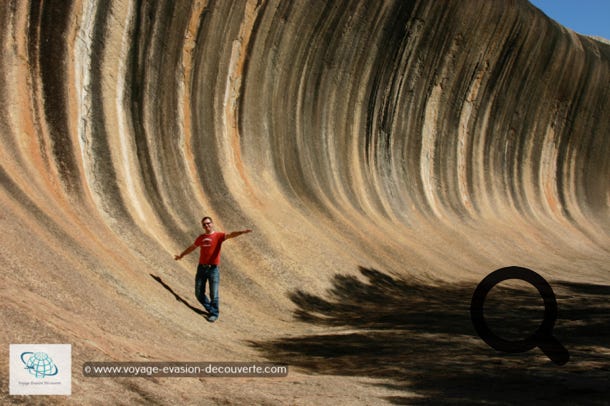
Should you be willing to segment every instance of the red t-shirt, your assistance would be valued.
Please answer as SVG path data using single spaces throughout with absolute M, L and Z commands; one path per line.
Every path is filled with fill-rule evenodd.
M 201 234 L 195 241 L 193 244 L 200 247 L 200 256 L 199 263 L 206 265 L 218 265 L 220 261 L 221 246 L 225 239 L 225 233 L 219 232 L 214 232 L 211 234 Z

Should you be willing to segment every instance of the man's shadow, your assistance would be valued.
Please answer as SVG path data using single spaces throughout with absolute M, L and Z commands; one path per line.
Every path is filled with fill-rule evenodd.
M 162 280 L 161 277 L 151 274 L 149 274 L 152 278 L 160 284 L 175 297 L 176 300 L 182 303 L 187 307 L 196 313 L 202 315 L 207 315 L 208 313 L 204 310 L 194 307 L 179 295 L 173 291 L 173 289 Z

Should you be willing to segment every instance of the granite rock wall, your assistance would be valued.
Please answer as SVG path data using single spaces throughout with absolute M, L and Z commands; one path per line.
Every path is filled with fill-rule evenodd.
M 195 255 L 178 264 L 172 259 L 199 234 L 202 215 L 213 215 L 220 230 L 254 229 L 254 233 L 226 244 L 223 253 L 223 298 L 235 323 L 255 318 L 252 329 L 272 337 L 275 323 L 293 309 L 288 293 L 302 287 L 324 291 L 333 275 L 356 273 L 361 265 L 420 282 L 476 280 L 494 269 L 511 264 L 532 267 L 551 278 L 607 283 L 610 267 L 610 45 L 560 27 L 525 0 L 417 1 L 322 0 L 67 1 L 5 1 L 0 8 L 0 140 L 1 263 L 6 341 L 28 338 L 42 322 L 48 338 L 76 342 L 79 360 L 98 353 L 114 359 L 157 349 L 172 358 L 176 342 L 190 346 L 200 332 L 170 294 L 153 277 L 161 278 L 177 297 L 196 305 L 191 289 Z M 238 342 L 244 331 L 210 333 L 210 343 Z M 42 320 L 35 311 L 43 305 L 60 314 Z M 249 353 L 238 344 L 233 344 L 227 358 Z M 134 323 L 142 332 L 128 338 Z M 150 332 L 160 339 L 149 343 Z

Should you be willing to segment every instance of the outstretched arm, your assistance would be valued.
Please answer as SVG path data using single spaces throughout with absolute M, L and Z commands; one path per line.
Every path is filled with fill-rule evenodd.
M 183 258 L 185 256 L 189 254 L 197 248 L 197 246 L 193 244 L 181 253 L 182 254 L 175 255 L 175 260 L 179 260 Z
M 226 234 L 225 239 L 225 241 L 231 238 L 234 238 L 239 236 L 243 234 L 246 234 L 252 232 L 252 230 L 250 229 L 245 229 L 247 230 L 237 231 L 236 231 Z

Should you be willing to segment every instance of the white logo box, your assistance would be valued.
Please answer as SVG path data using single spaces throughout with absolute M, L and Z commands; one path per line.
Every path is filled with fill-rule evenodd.
M 71 344 L 9 344 L 9 395 L 71 395 L 71 371 L 72 367 L 71 356 Z

